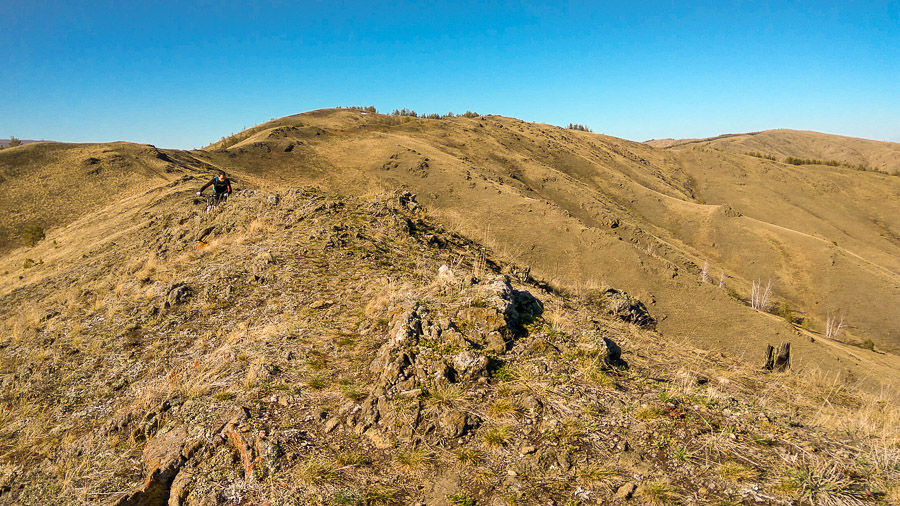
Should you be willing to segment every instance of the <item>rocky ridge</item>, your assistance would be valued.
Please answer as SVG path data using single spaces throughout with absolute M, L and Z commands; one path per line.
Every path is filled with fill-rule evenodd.
M 177 189 L 147 210 L 143 228 L 97 246 L 88 256 L 0 299 L 4 322 L 0 354 L 2 373 L 0 503 L 225 504 L 229 503 L 316 504 L 596 504 L 628 501 L 707 504 L 889 501 L 896 497 L 897 449 L 892 439 L 876 445 L 859 433 L 821 423 L 822 399 L 795 398 L 796 386 L 815 377 L 766 374 L 740 361 L 668 342 L 652 331 L 653 320 L 639 300 L 607 287 L 580 294 L 553 290 L 530 277 L 526 269 L 494 260 L 490 251 L 433 223 L 412 193 L 400 192 L 371 200 L 339 198 L 309 187 L 273 194 L 245 190 L 212 214 L 173 204 L 189 192 Z M 830 405 L 862 411 L 862 399 L 835 384 L 824 399 Z

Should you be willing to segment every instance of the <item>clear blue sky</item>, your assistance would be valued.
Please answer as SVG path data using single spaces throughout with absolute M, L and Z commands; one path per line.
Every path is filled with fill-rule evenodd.
M 273 118 L 330 106 L 375 105 L 381 112 L 406 107 L 421 113 L 475 110 L 553 124 L 582 123 L 599 132 L 635 140 L 694 137 L 785 127 L 900 142 L 900 2 L 839 1 L 781 2 L 701 1 L 532 3 L 327 1 L 298 2 L 0 1 L 0 136 L 82 142 L 125 140 L 172 148 L 200 147 L 238 130 Z

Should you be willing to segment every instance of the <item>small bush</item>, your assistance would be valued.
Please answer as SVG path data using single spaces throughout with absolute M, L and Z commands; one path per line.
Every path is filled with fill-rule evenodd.
M 870 170 L 868 166 L 864 164 L 852 164 L 848 162 L 837 160 L 833 160 L 807 159 L 795 157 L 786 157 L 784 163 L 800 166 L 801 165 L 822 165 L 836 167 L 844 167 L 860 171 L 866 171 Z
M 593 132 L 593 130 L 586 126 L 582 124 L 577 124 L 569 123 L 567 127 L 567 129 L 568 129 L 587 132 Z
M 866 339 L 862 344 L 862 348 L 874 351 L 874 346 L 875 348 L 874 342 L 870 339 Z
M 23 263 L 23 267 L 24 269 L 28 269 L 38 265 L 42 265 L 44 263 L 42 259 L 38 261 L 37 262 L 30 258 L 26 258 Z
M 787 302 L 783 302 L 777 305 L 774 309 L 773 314 L 783 317 L 787 323 L 792 324 L 797 323 L 797 318 L 793 314 L 792 310 Z
M 43 228 L 35 224 L 30 224 L 25 227 L 24 231 L 26 243 L 29 247 L 33 247 L 39 242 L 45 238 L 45 232 Z
M 772 155 L 762 153 L 758 152 L 747 152 L 744 154 L 751 156 L 763 159 L 771 160 L 772 161 L 776 161 L 776 157 Z
M 492 372 L 492 377 L 497 380 L 503 382 L 509 381 L 514 379 L 515 375 L 513 372 L 507 365 L 503 365 Z

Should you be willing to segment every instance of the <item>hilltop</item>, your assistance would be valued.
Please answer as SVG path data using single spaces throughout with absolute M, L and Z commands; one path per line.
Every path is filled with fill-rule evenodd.
M 873 170 L 893 174 L 900 174 L 900 143 L 886 142 L 806 131 L 782 129 L 740 134 L 729 134 L 703 139 L 664 139 L 647 141 L 648 145 L 665 148 L 677 148 L 691 146 L 701 146 L 736 154 L 749 154 L 761 157 L 772 157 L 777 160 L 794 159 L 798 162 L 825 162 L 863 170 Z
M 17 139 L 15 140 L 21 145 L 39 142 L 51 142 L 53 141 L 39 140 Z M 9 148 L 11 143 L 14 137 L 12 138 L 4 139 L 0 139 L 0 149 Z
M 898 278 L 898 177 L 841 166 L 799 166 L 695 144 L 656 147 L 595 134 L 489 115 L 435 119 L 390 116 L 355 109 L 318 110 L 262 124 L 198 151 L 179 151 L 126 143 L 102 145 L 34 144 L 0 152 L 0 178 L 16 192 L 0 194 L 3 224 L 0 292 L 2 395 L 0 503 L 117 502 L 121 504 L 255 502 L 482 504 L 621 501 L 710 503 L 752 501 L 763 503 L 897 501 L 897 326 Z M 207 214 L 193 194 L 219 168 L 228 171 L 238 191 L 219 211 Z M 788 374 L 761 371 L 765 344 L 791 343 L 794 361 Z M 748 307 L 752 281 L 772 279 L 774 290 L 765 312 Z M 844 316 L 845 331 L 832 340 L 822 335 L 828 315 Z M 40 226 L 43 237 L 23 246 L 28 225 Z
M 845 167 L 799 166 L 696 146 L 660 149 L 615 138 L 495 116 L 433 120 L 379 115 L 352 110 L 325 110 L 284 118 L 258 126 L 227 140 L 226 150 L 213 146 L 197 157 L 239 175 L 255 186 L 319 184 L 339 192 L 363 194 L 391 187 L 407 187 L 446 222 L 467 236 L 488 238 L 490 246 L 527 265 L 547 279 L 569 287 L 603 283 L 622 287 L 647 301 L 660 317 L 662 331 L 711 346 L 754 346 L 744 352 L 753 353 L 762 345 L 745 335 L 792 336 L 795 330 L 774 320 L 766 324 L 724 295 L 730 290 L 741 299 L 749 299 L 753 280 L 773 280 L 775 303 L 786 302 L 799 318 L 807 318 L 811 329 L 821 331 L 829 315 L 842 314 L 853 328 L 844 339 L 860 344 L 871 338 L 877 348 L 898 351 L 900 322 L 886 301 L 899 302 L 900 236 L 896 223 L 899 179 L 876 172 L 861 172 Z M 704 264 L 713 283 L 698 283 Z M 724 274 L 726 291 L 712 289 Z

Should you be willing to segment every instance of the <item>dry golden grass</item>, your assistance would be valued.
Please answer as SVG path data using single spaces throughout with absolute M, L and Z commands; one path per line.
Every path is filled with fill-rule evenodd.
M 319 138 L 306 149 L 331 163 L 341 175 L 332 181 L 305 177 L 277 157 L 261 165 L 249 155 L 237 155 L 246 173 L 260 180 L 278 176 L 295 184 L 314 181 L 339 191 L 372 192 L 372 187 L 407 185 L 448 228 L 478 240 L 500 257 L 534 267 L 533 272 L 547 281 L 577 292 L 605 282 L 643 298 L 652 291 L 661 312 L 680 314 L 661 323 L 669 333 L 709 343 L 743 343 L 751 336 L 772 334 L 780 328 L 743 313 L 728 300 L 703 287 L 671 286 L 671 267 L 687 268 L 686 259 L 708 258 L 715 271 L 727 270 L 729 283 L 748 290 L 749 280 L 762 275 L 795 280 L 792 285 L 776 288 L 777 295 L 791 299 L 795 308 L 810 303 L 802 294 L 823 294 L 823 287 L 795 285 L 812 282 L 810 277 L 792 275 L 826 260 L 814 254 L 826 233 L 822 221 L 805 214 L 799 222 L 789 222 L 779 206 L 798 204 L 822 217 L 833 213 L 833 207 L 823 208 L 817 189 L 837 183 L 862 195 L 874 195 L 885 190 L 863 173 L 854 181 L 832 172 L 800 173 L 793 167 L 780 168 L 777 179 L 764 175 L 773 169 L 757 158 L 706 151 L 662 150 L 599 135 L 575 135 L 543 125 L 523 123 L 510 118 L 491 117 L 480 132 L 469 131 L 468 119 L 428 122 L 415 119 L 391 129 L 390 141 L 373 138 L 363 125 L 382 125 L 377 118 L 352 118 L 347 111 L 321 111 L 314 114 L 285 118 L 258 126 L 252 138 L 265 143 L 265 132 L 297 122 L 305 124 L 342 124 L 340 135 Z M 866 229 L 865 259 L 883 266 L 893 262 L 883 246 L 873 246 L 882 237 L 856 208 L 843 208 L 839 217 Z M 377 167 L 395 153 L 416 157 L 394 144 L 400 138 L 435 166 L 426 176 L 401 170 L 382 171 Z M 647 170 L 622 159 L 615 164 L 601 162 L 599 152 L 615 157 L 626 152 L 639 157 L 659 176 L 646 175 Z M 740 187 L 760 192 L 761 197 L 753 200 L 735 194 L 732 174 L 748 174 Z M 625 178 L 634 184 L 599 188 L 591 177 Z M 748 217 L 727 220 L 717 215 L 720 204 L 730 204 Z M 890 281 L 881 276 L 857 284 L 869 291 Z M 837 275 L 850 280 L 858 266 L 841 266 Z M 601 223 L 619 217 L 621 224 L 610 235 Z M 456 158 L 446 156 L 445 149 L 453 150 L 464 141 L 467 150 Z M 629 202 L 627 213 L 605 205 L 609 200 Z M 698 321 L 712 317 L 714 331 L 696 328 Z M 707 187 L 685 190 L 691 179 L 708 181 Z M 482 160 L 477 169 L 458 161 L 462 157 Z M 518 167 L 517 179 L 509 179 L 510 160 Z M 854 324 L 871 327 L 881 324 L 874 318 Z M 793 265 L 776 262 L 781 249 Z M 560 149 L 534 151 L 549 141 Z M 454 188 L 453 194 L 431 190 L 445 186 Z M 654 243 L 653 254 L 647 259 L 646 244 Z M 746 266 L 752 264 L 766 272 L 749 272 Z M 698 204 L 697 192 L 707 201 L 714 204 Z M 850 298 L 830 304 L 853 305 Z M 717 241 L 707 241 L 713 232 L 722 236 Z M 890 294 L 872 295 L 873 302 Z M 808 182 L 804 185 L 793 183 L 798 177 Z M 221 155 L 209 152 L 211 160 Z M 699 319 L 684 319 L 692 313 Z M 724 163 L 730 170 L 717 169 Z M 787 184 L 791 192 L 780 191 Z
M 55 479 L 41 478 L 80 498 L 99 491 L 96 482 L 122 491 L 141 478 L 133 467 L 153 430 L 133 421 L 126 432 L 103 435 L 99 425 L 132 410 L 141 421 L 166 400 L 185 403 L 157 416 L 155 424 L 190 422 L 205 430 L 231 418 L 238 405 L 254 410 L 250 425 L 272 420 L 271 436 L 308 431 L 320 445 L 291 461 L 265 485 L 295 483 L 295 490 L 330 498 L 363 498 L 380 474 L 421 484 L 447 469 L 506 498 L 502 487 L 524 442 L 539 447 L 526 458 L 561 466 L 559 453 L 571 454 L 574 473 L 542 470 L 519 477 L 547 496 L 516 500 L 558 504 L 580 484 L 591 484 L 599 497 L 611 498 L 607 469 L 583 464 L 611 456 L 610 434 L 622 434 L 637 451 L 670 456 L 701 481 L 750 483 L 759 461 L 766 487 L 787 472 L 794 500 L 829 482 L 858 484 L 863 475 L 889 498 L 897 495 L 897 412 L 894 392 L 871 395 L 873 383 L 857 383 L 836 369 L 895 378 L 890 357 L 800 337 L 778 317 L 748 310 L 711 284 L 700 285 L 688 265 L 706 257 L 718 269 L 711 241 L 724 257 L 761 244 L 782 246 L 790 268 L 772 261 L 768 250 L 741 258 L 744 263 L 780 270 L 786 298 L 801 297 L 817 259 L 798 254 L 798 248 L 819 244 L 812 222 L 788 224 L 808 235 L 797 239 L 771 216 L 749 218 L 759 210 L 700 186 L 694 191 L 710 201 L 731 202 L 748 217 L 728 226 L 716 205 L 700 203 L 682 189 L 683 175 L 666 164 L 689 161 L 696 177 L 718 165 L 717 153 L 664 153 L 605 137 L 577 136 L 595 143 L 590 149 L 571 138 L 572 160 L 534 152 L 534 163 L 510 157 L 521 170 L 514 179 L 500 162 L 476 157 L 487 152 L 481 136 L 446 122 L 449 134 L 462 136 L 471 147 L 473 186 L 457 177 L 459 158 L 429 147 L 431 133 L 412 122 L 387 143 L 368 141 L 367 149 L 353 150 L 361 132 L 345 127 L 340 146 L 327 133 L 309 149 L 331 164 L 332 184 L 343 193 L 387 184 L 387 175 L 365 169 L 411 139 L 432 164 L 427 178 L 391 169 L 389 188 L 407 184 L 427 207 L 459 220 L 451 227 L 486 244 L 429 245 L 424 236 L 463 241 L 432 229 L 424 214 L 385 215 L 388 204 L 368 203 L 367 212 L 350 211 L 319 195 L 293 207 L 293 193 L 284 193 L 284 208 L 267 208 L 263 199 L 237 196 L 214 215 L 199 216 L 181 205 L 188 184 L 128 200 L 52 233 L 54 240 L 0 258 L 5 275 L 0 297 L 21 289 L 27 304 L 1 307 L 3 397 L 0 401 L 0 436 L 11 445 L 5 456 L 38 473 L 51 456 L 60 465 Z M 382 346 L 397 303 L 420 303 L 435 315 L 453 318 L 460 304 L 476 300 L 461 280 L 493 273 L 491 264 L 504 258 L 535 267 L 531 274 L 553 284 L 556 290 L 516 284 L 544 301 L 544 314 L 500 358 L 506 363 L 477 385 L 425 384 L 426 398 L 389 401 L 399 426 L 421 416 L 415 431 L 399 436 L 378 425 L 365 433 L 342 418 L 375 391 L 369 363 Z M 611 319 L 582 298 L 608 283 L 641 298 L 662 322 L 663 336 Z M 777 333 L 795 344 L 796 366 L 787 374 L 761 374 L 762 342 Z M 267 167 L 237 152 L 232 163 L 261 183 L 305 173 L 276 155 Z M 477 414 L 483 424 L 464 436 L 435 444 L 443 430 L 433 423 L 449 408 Z M 646 500 L 673 501 L 694 489 L 680 482 L 660 482 L 661 472 L 622 468 L 647 474 Z M 597 336 L 609 337 L 621 345 L 630 369 L 607 371 L 598 359 Z M 886 248 L 864 242 L 828 251 L 866 257 L 879 285 Z M 500 118 L 483 120 L 493 134 L 513 127 L 526 141 L 559 132 Z M 177 280 L 198 288 L 189 302 L 165 308 L 166 290 Z M 764 274 L 725 265 L 735 286 Z M 223 224 L 202 249 L 193 241 L 198 227 Z M 723 158 L 724 170 L 746 170 L 754 185 L 759 167 Z M 648 169 L 634 170 L 614 149 L 646 158 Z M 437 283 L 435 272 L 443 263 L 455 270 L 455 283 Z M 591 178 L 622 180 L 628 189 L 608 189 Z M 728 355 L 696 349 L 720 339 Z M 428 343 L 438 361 L 452 358 L 439 343 Z M 327 436 L 320 426 L 337 415 L 343 422 Z M 26 253 L 46 263 L 22 271 Z M 684 441 L 666 432 L 673 424 L 684 424 Z M 333 300 L 335 305 L 313 310 L 314 300 Z M 400 503 L 416 494 L 404 488 L 395 498 Z M 781 462 L 775 448 L 785 449 L 793 460 Z M 592 158 L 601 151 L 610 155 L 616 164 Z M 197 154 L 211 163 L 225 153 Z M 853 448 L 841 448 L 839 440 L 853 437 Z M 813 175 L 816 185 L 837 175 Z M 371 456 L 371 465 L 362 465 L 358 455 Z M 839 279 L 857 269 L 844 266 Z M 166 229 L 167 241 L 153 242 Z M 73 419 L 68 430 L 58 421 Z

